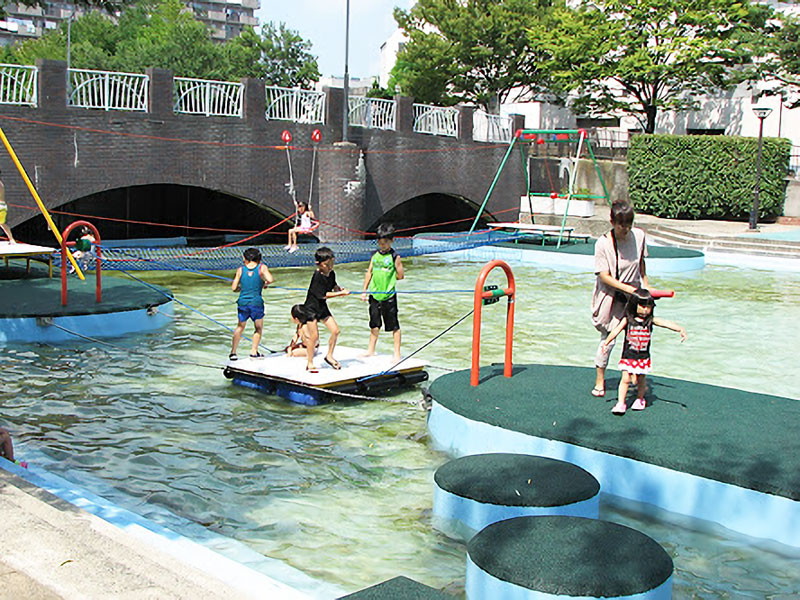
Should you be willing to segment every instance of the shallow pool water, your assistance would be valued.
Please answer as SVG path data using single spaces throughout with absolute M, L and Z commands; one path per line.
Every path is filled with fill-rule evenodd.
M 69 479 L 88 474 L 113 487 L 102 491 L 114 501 L 140 514 L 163 520 L 154 507 L 163 508 L 350 591 L 402 574 L 458 595 L 463 593 L 466 548 L 431 529 L 432 471 L 449 458 L 430 447 L 418 388 L 382 402 L 343 403 L 314 408 L 299 407 L 231 384 L 219 369 L 229 351 L 229 332 L 199 315 L 176 305 L 176 322 L 159 332 L 111 341 L 116 347 L 80 342 L 61 346 L 17 345 L 0 350 L 4 366 L 2 418 L 22 447 L 38 448 L 52 459 L 47 468 Z M 654 287 L 677 289 L 676 298 L 659 301 L 657 314 L 685 325 L 690 337 L 683 345 L 671 331 L 657 330 L 652 352 L 656 374 L 800 399 L 800 373 L 795 364 L 800 333 L 800 275 L 707 266 L 702 272 L 653 279 Z M 602 515 L 645 532 L 666 547 L 676 563 L 675 598 L 789 598 L 800 594 L 800 552 L 782 552 L 734 534 L 665 515 L 647 516 L 625 504 L 604 506 Z M 518 297 L 514 360 L 590 366 L 598 338 L 588 318 L 593 276 L 517 266 Z M 406 260 L 407 280 L 401 283 L 399 299 L 404 353 L 420 347 L 472 309 L 472 294 L 452 292 L 473 288 L 481 263 L 449 261 L 443 256 Z M 179 300 L 231 326 L 235 320 L 235 297 L 226 281 L 197 275 L 147 273 L 145 279 L 171 288 Z M 275 269 L 276 285 L 300 290 L 266 290 L 265 346 L 283 348 L 292 334 L 288 307 L 304 299 L 310 269 Z M 417 355 L 444 369 L 469 367 L 472 323 L 470 318 Z M 355 296 L 329 301 L 342 330 L 340 344 L 365 348 L 368 338 L 366 304 Z M 506 301 L 484 308 L 482 363 L 501 361 Z M 364 264 L 336 266 L 338 282 L 352 289 L 360 288 Z M 382 332 L 378 351 L 391 352 L 390 335 Z M 499 270 L 488 283 L 504 283 Z

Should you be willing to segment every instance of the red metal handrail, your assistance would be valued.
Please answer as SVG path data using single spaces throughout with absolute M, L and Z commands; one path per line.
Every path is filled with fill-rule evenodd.
M 500 260 L 492 260 L 483 267 L 476 282 L 474 298 L 473 333 L 472 356 L 472 364 L 470 378 L 470 386 L 477 386 L 479 382 L 479 366 L 481 323 L 481 309 L 484 301 L 504 296 L 508 297 L 506 328 L 506 337 L 504 361 L 504 377 L 512 377 L 512 355 L 515 293 L 515 282 L 513 272 L 508 264 Z M 507 277 L 507 288 L 493 289 L 484 289 L 484 285 L 489 272 L 496 267 L 502 268 Z
M 93 224 L 87 221 L 80 220 L 72 223 L 65 228 L 62 233 L 61 248 L 61 300 L 62 306 L 67 306 L 67 258 L 66 260 L 68 237 L 71 231 L 80 226 L 86 226 L 92 231 L 95 238 L 95 257 L 96 263 L 95 267 L 96 279 L 96 302 L 100 303 L 102 298 L 101 275 L 101 240 L 99 232 Z

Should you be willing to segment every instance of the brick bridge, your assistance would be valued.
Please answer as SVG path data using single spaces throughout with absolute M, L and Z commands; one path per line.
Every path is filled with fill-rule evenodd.
M 174 112 L 174 77 L 170 71 L 149 68 L 146 110 L 96 110 L 67 106 L 67 66 L 61 61 L 39 60 L 35 76 L 39 92 L 35 106 L 0 105 L 0 124 L 48 208 L 135 220 L 202 225 L 209 228 L 232 222 L 228 217 L 238 214 L 252 231 L 294 213 L 286 184 L 289 180 L 289 164 L 280 133 L 288 129 L 294 137 L 289 151 L 298 201 L 310 200 L 323 223 L 318 233 L 323 240 L 352 239 L 361 231 L 373 230 L 383 218 L 398 224 L 435 222 L 429 215 L 473 218 L 507 149 L 507 144 L 473 141 L 473 109 L 460 107 L 456 137 L 414 133 L 414 106 L 411 98 L 397 97 L 395 130 L 349 127 L 349 142 L 341 143 L 343 90 L 326 89 L 325 114 L 318 125 L 265 119 L 265 85 L 259 80 L 244 78 L 242 116 L 230 117 L 183 114 Z M 26 232 L 41 219 L 32 198 L 8 155 L 2 152 L 0 166 L 10 209 L 8 222 L 16 231 Z M 525 187 L 519 153 L 512 154 L 487 208 L 490 213 L 517 208 Z M 180 199 L 200 190 L 207 200 L 200 208 Z M 315 156 L 311 136 L 313 129 L 321 130 L 322 138 Z M 74 219 L 62 215 L 56 222 L 61 226 Z M 521 117 L 514 117 L 514 130 L 522 126 Z M 498 217 L 516 219 L 513 210 Z M 172 208 L 165 213 L 156 207 L 169 204 Z M 164 238 L 184 232 L 163 231 Z M 447 209 L 428 213 L 434 205 Z

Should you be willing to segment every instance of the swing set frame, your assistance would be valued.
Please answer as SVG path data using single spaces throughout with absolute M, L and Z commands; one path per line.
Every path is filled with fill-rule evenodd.
M 582 129 L 521 129 L 516 131 L 500 164 L 478 212 L 468 233 L 473 232 L 490 198 L 510 156 L 515 146 L 519 145 L 521 156 L 521 162 L 526 184 L 526 191 L 532 224 L 534 218 L 531 198 L 535 196 L 557 198 L 561 197 L 554 189 L 549 192 L 532 192 L 527 158 L 530 154 L 526 152 L 527 145 L 534 143 L 539 144 L 553 143 L 558 144 L 577 144 L 576 152 L 570 159 L 572 164 L 569 173 L 569 181 L 564 212 L 559 232 L 557 244 L 559 248 L 563 238 L 570 201 L 574 199 L 604 199 L 610 206 L 610 197 L 586 130 Z M 584 146 L 593 166 L 596 174 L 602 186 L 603 194 L 575 194 L 574 189 L 582 152 Z

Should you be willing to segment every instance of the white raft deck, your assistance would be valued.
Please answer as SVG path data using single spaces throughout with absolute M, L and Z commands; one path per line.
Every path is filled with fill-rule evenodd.
M 9 259 L 20 258 L 27 259 L 26 270 L 30 272 L 30 262 L 31 258 L 39 258 L 48 264 L 50 277 L 52 277 L 52 256 L 56 249 L 47 247 L 18 242 L 0 241 L 0 258 L 4 259 L 6 268 L 9 266 Z
M 334 355 L 341 365 L 341 370 L 336 370 L 324 361 L 328 346 L 320 346 L 313 360 L 319 371 L 315 373 L 306 370 L 307 357 L 292 357 L 282 353 L 275 353 L 259 358 L 251 358 L 246 354 L 235 360 L 227 360 L 224 375 L 232 379 L 234 383 L 280 396 L 296 403 L 314 405 L 338 400 L 359 399 L 379 392 L 409 386 L 428 379 L 427 373 L 423 370 L 427 362 L 414 358 L 407 359 L 398 364 L 391 356 L 378 354 L 368 357 L 364 356 L 365 350 L 337 345 Z

